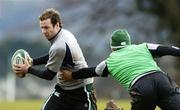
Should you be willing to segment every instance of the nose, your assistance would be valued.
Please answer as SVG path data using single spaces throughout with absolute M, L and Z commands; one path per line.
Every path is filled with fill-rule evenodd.
M 44 35 L 46 32 L 46 31 L 47 30 L 43 29 L 41 30 Z

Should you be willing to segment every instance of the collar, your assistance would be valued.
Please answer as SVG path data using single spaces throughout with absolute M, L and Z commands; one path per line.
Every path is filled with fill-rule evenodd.
M 56 33 L 58 34 L 56 34 L 50 39 L 47 40 L 50 41 L 51 45 L 58 37 L 59 32 L 60 34 L 61 29 Z

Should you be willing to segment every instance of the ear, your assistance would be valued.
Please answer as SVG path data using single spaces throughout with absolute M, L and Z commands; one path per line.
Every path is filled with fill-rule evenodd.
M 59 24 L 60 25 L 58 21 L 55 26 L 58 28 L 59 28 Z

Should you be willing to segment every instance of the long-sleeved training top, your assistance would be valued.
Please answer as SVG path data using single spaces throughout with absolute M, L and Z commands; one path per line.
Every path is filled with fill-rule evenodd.
M 160 71 L 163 72 L 159 67 L 154 60 L 154 58 L 163 56 L 168 55 L 176 56 L 180 56 L 180 50 L 178 47 L 170 46 L 165 46 L 157 44 L 153 44 L 144 43 L 137 45 L 129 45 L 125 47 L 112 52 L 107 59 L 103 61 L 95 67 L 88 68 L 84 68 L 72 73 L 72 77 L 75 79 L 91 77 L 100 76 L 106 76 L 110 75 L 114 78 L 124 87 L 128 89 L 131 88 L 134 83 L 139 79 L 144 76 L 148 74 L 155 73 L 156 71 Z
M 28 70 L 28 72 L 41 78 L 49 80 L 53 79 L 56 74 L 57 74 L 57 81 L 61 88 L 65 90 L 70 90 L 82 87 L 87 84 L 93 83 L 93 78 L 79 79 L 74 80 L 70 81 L 65 81 L 60 79 L 58 74 L 56 73 L 59 72 L 61 68 L 67 68 L 72 70 L 76 70 L 87 67 L 87 64 L 84 57 L 81 49 L 76 39 L 72 33 L 65 29 L 61 29 L 54 38 L 50 40 L 51 44 L 50 51 L 49 49 L 49 54 L 32 60 L 34 65 L 46 64 L 46 69 L 44 70 L 39 70 L 32 67 L 31 66 Z

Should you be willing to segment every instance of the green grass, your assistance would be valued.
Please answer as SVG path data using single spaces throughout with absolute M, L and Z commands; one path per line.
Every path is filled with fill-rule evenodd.
M 17 100 L 19 101 L 11 102 L 1 101 L 0 104 L 0 110 L 40 110 L 41 107 L 44 102 L 44 100 Z M 130 110 L 130 101 L 128 100 L 121 100 L 119 101 L 115 100 L 115 102 L 116 102 L 118 106 L 120 106 L 124 108 L 124 110 Z M 109 101 L 104 99 L 104 100 L 101 99 L 100 101 L 100 98 L 97 102 L 98 108 L 98 110 L 103 110 L 106 105 L 106 101 L 107 102 Z M 157 109 L 155 110 L 159 110 L 161 109 Z
M 43 101 L 37 100 L 17 100 L 19 101 L 11 102 L 4 102 L 6 101 L 0 102 L 0 110 L 40 110 L 41 106 L 41 105 Z

